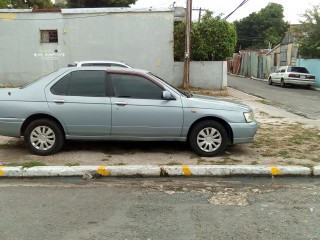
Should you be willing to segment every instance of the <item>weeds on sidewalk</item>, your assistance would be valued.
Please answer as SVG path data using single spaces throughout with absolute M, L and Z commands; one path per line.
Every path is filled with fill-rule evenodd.
M 320 161 L 320 144 L 319 146 L 320 138 L 320 134 L 318 128 L 308 128 L 304 127 L 302 123 L 284 124 L 275 124 L 269 123 L 267 124 L 260 124 L 257 134 L 254 141 L 250 146 L 251 148 L 259 150 L 262 157 L 279 157 L 285 159 L 289 159 L 293 158 L 310 160 L 316 162 Z
M 38 162 L 35 161 L 33 162 L 16 163 L 10 163 L 6 164 L 6 166 L 11 167 L 16 167 L 21 166 L 23 168 L 30 168 L 38 166 L 47 166 L 47 164 L 42 162 Z

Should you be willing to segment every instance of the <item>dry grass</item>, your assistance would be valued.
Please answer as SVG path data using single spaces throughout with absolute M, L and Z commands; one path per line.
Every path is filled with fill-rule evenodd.
M 184 91 L 191 92 L 189 93 L 195 94 L 211 96 L 221 97 L 225 97 L 229 96 L 227 89 L 217 90 L 206 89 L 190 87 L 188 88 L 180 88 L 182 87 L 178 88 Z
M 252 148 L 258 151 L 262 157 L 279 157 L 285 159 L 301 159 L 310 160 L 314 162 L 320 162 L 320 136 L 319 129 L 315 128 L 305 128 L 302 124 L 296 123 L 290 123 L 284 122 L 286 123 L 280 124 L 267 123 L 269 124 L 260 124 L 257 134 L 254 141 L 250 146 Z

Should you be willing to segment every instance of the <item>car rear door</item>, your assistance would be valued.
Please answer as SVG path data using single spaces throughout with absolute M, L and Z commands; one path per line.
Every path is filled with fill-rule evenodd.
M 64 123 L 67 130 L 67 134 L 73 138 L 82 137 L 102 137 L 110 135 L 111 125 L 111 103 L 110 98 L 108 95 L 108 89 L 106 81 L 106 71 L 102 70 L 77 70 L 71 72 L 52 84 L 51 84 L 45 89 L 48 105 L 54 116 Z
M 114 137 L 129 139 L 153 139 L 166 140 L 174 138 L 179 138 L 181 134 L 183 122 L 183 113 L 181 99 L 163 100 L 162 95 L 163 90 L 162 85 L 145 76 L 137 75 L 129 73 L 112 73 L 108 75 L 114 91 L 114 95 L 111 99 L 112 109 L 112 125 L 111 136 Z

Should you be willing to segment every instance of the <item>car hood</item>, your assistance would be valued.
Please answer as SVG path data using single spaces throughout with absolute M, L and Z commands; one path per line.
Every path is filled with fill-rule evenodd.
M 186 98 L 182 101 L 184 102 L 184 107 L 194 108 L 215 109 L 230 110 L 228 111 L 240 110 L 245 111 L 247 112 L 252 111 L 251 107 L 241 103 L 229 100 L 225 100 L 214 97 L 200 95 L 194 94 L 191 98 Z

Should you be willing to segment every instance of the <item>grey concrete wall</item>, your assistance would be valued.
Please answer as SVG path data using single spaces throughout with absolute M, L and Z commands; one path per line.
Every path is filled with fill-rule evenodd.
M 109 60 L 122 61 L 136 68 L 147 69 L 173 83 L 173 30 L 174 12 L 168 9 L 151 11 L 139 9 L 66 9 L 56 13 L 33 13 L 28 10 L 2 10 L 0 12 L 0 84 L 19 84 L 29 82 L 75 61 L 86 60 Z M 58 29 L 58 43 L 40 43 L 40 30 L 53 30 Z
M 210 61 L 206 62 L 190 62 L 190 74 L 189 79 L 191 88 L 192 87 L 206 88 L 213 89 L 223 89 L 227 87 L 227 61 Z M 184 62 L 174 62 L 174 79 L 173 84 L 176 86 L 183 86 L 183 72 Z

